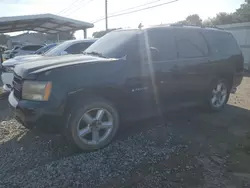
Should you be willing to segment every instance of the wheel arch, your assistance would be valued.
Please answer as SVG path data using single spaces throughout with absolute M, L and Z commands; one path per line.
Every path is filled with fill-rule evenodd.
M 86 88 L 78 90 L 74 92 L 70 92 L 67 97 L 65 105 L 65 113 L 66 113 L 75 105 L 84 102 L 84 100 L 86 100 L 96 98 L 101 98 L 108 101 L 109 102 L 111 102 L 117 109 L 119 112 L 121 98 L 122 99 L 125 96 L 124 93 L 121 88 L 110 86 L 106 86 L 108 87 L 92 88 Z

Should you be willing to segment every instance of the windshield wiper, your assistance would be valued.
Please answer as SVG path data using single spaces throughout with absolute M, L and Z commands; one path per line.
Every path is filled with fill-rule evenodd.
M 93 51 L 91 52 L 83 52 L 84 55 L 91 55 L 100 57 L 104 58 L 108 58 L 106 57 L 102 54 L 98 52 Z

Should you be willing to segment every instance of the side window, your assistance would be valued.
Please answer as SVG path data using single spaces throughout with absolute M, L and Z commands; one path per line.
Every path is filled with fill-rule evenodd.
M 32 46 L 25 46 L 21 48 L 21 50 L 28 51 L 36 51 L 42 47 L 43 46 L 34 45 L 30 45 Z
M 92 44 L 94 43 L 91 42 L 83 42 L 85 43 L 81 43 L 80 46 L 80 53 L 84 51 Z
M 149 47 L 150 48 L 157 52 L 154 54 L 152 56 L 153 61 L 164 61 L 176 59 L 177 57 L 176 45 L 174 40 L 174 36 L 172 30 L 168 29 L 160 28 L 159 29 L 151 30 L 147 31 L 147 32 Z M 152 55 L 152 50 L 151 53 Z
M 81 53 L 81 43 L 76 43 L 78 44 L 74 44 L 69 47 L 65 50 L 68 54 L 77 54 Z
M 190 58 L 203 57 L 208 55 L 208 49 L 207 44 L 202 34 L 197 31 L 187 30 L 177 30 L 175 36 L 176 34 L 176 42 L 178 50 L 178 54 L 180 58 Z
M 240 52 L 240 50 L 236 41 L 230 33 L 218 31 L 205 31 L 204 33 L 207 39 L 211 49 L 211 53 L 213 54 L 232 55 L 239 54 Z

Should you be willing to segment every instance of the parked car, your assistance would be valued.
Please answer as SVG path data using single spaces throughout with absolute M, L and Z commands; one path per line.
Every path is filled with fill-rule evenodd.
M 222 30 L 207 28 L 172 26 L 163 26 L 142 29 L 128 30 L 117 30 L 105 35 L 95 43 L 85 50 L 85 55 L 73 55 L 56 58 L 51 58 L 15 66 L 14 88 L 9 97 L 9 102 L 15 112 L 16 119 L 27 128 L 32 129 L 35 125 L 39 128 L 49 127 L 59 128 L 71 142 L 84 151 L 92 151 L 106 146 L 116 134 L 121 121 L 139 119 L 162 114 L 165 110 L 174 109 L 188 105 L 203 104 L 215 112 L 221 110 L 227 102 L 231 91 L 235 89 L 241 82 L 243 73 L 243 56 L 233 36 L 228 32 Z
M 71 54 L 77 54 L 81 53 L 88 47 L 96 41 L 98 39 L 86 39 L 84 40 L 72 40 L 66 41 L 60 44 L 41 55 L 36 54 L 34 55 L 18 56 L 14 58 L 8 60 L 3 63 L 3 71 L 2 76 L 1 74 L 3 85 L 4 83 L 3 88 L 5 92 L 9 92 L 11 89 L 13 85 L 12 86 L 13 78 L 13 70 L 15 65 L 25 63 L 31 61 L 33 62 L 42 58 L 42 59 L 47 58 L 51 56 L 57 56 Z
M 12 58 L 16 56 L 31 54 L 38 50 L 39 49 L 43 47 L 43 45 L 23 45 L 25 46 L 21 46 L 20 48 L 15 49 L 10 52 L 10 58 Z
M 39 49 L 32 54 L 36 54 L 39 55 L 40 53 L 40 55 L 45 53 L 56 46 L 57 46 L 57 43 L 54 43 L 46 45 L 45 46 Z M 19 55 L 18 57 L 20 57 Z
M 13 49 L 8 50 L 4 51 L 3 58 L 5 60 L 10 59 L 10 56 L 11 52 L 16 50 L 20 48 L 22 46 L 17 45 L 13 47 Z

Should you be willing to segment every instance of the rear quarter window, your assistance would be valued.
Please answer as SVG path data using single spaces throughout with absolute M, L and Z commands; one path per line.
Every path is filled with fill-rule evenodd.
M 207 40 L 210 47 L 211 53 L 214 55 L 237 55 L 241 53 L 241 52 L 237 43 L 231 33 L 219 31 L 204 31 L 204 34 Z

